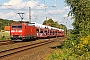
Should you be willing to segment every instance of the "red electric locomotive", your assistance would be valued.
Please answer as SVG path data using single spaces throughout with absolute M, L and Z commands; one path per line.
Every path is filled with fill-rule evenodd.
M 23 40 L 32 39 L 36 39 L 36 27 L 30 24 L 26 23 L 12 23 L 10 27 L 10 36 L 12 40 Z

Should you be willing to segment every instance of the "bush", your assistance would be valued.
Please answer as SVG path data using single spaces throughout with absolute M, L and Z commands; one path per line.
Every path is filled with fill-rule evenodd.
M 48 55 L 49 56 L 43 59 L 46 60 L 90 60 L 90 52 L 87 52 L 80 56 L 78 56 L 78 55 L 73 53 L 71 49 L 62 48 L 64 49 L 59 49 L 55 50 L 52 54 Z
M 80 56 L 86 53 L 86 52 L 90 52 L 90 35 L 86 36 L 80 38 L 80 37 L 75 38 L 77 39 L 73 38 L 74 36 L 71 37 L 67 40 L 65 42 L 63 46 L 63 48 L 71 49 L 73 53 L 79 56 Z

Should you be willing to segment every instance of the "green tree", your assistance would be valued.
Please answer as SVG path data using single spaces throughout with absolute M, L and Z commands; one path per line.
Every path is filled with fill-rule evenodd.
M 81 41 L 80 39 L 85 36 L 86 36 L 90 35 L 90 0 L 65 0 L 65 2 L 69 7 L 70 5 L 70 10 L 69 15 L 73 16 L 74 20 L 73 24 L 72 24 L 74 28 L 71 33 L 71 34 L 70 38 L 71 37 L 66 43 L 66 44 L 68 48 L 72 48 L 74 52 L 75 53 L 79 55 L 82 55 L 83 54 L 82 51 L 82 49 L 78 48 L 80 49 L 77 48 Z M 83 50 L 85 53 L 86 51 L 87 50 Z M 89 43 L 89 47 L 90 49 L 90 45 Z M 83 39 L 82 38 L 82 40 L 83 40 Z M 80 51 L 81 51 L 81 52 L 80 53 Z
M 1 21 L 0 25 L 0 29 L 3 30 L 5 26 L 9 26 L 13 21 L 14 20 L 10 20 L 0 19 L 0 23 Z
M 56 26 L 55 25 L 54 21 L 51 19 L 47 20 L 46 19 L 43 23 L 43 25 L 46 25 L 47 23 L 52 27 Z
M 89 11 L 90 11 L 90 1 L 89 0 L 65 0 L 66 3 L 67 3 L 68 6 L 70 6 L 70 8 L 71 9 L 69 13 L 69 15 L 72 15 L 74 17 L 75 20 L 74 21 L 72 25 L 74 26 L 73 34 L 80 34 L 80 33 L 84 33 L 84 35 L 87 35 L 87 33 L 85 33 L 86 31 L 87 30 L 88 33 L 90 32 L 90 28 L 89 25 L 90 25 L 90 12 Z M 82 36 L 83 34 L 79 36 Z M 87 29 L 88 29 L 88 30 Z M 83 31 L 82 30 L 83 30 Z M 85 32 L 84 31 L 85 31 Z

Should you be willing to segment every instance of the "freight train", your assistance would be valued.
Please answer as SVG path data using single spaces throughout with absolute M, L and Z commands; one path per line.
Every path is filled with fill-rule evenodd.
M 62 36 L 60 37 L 64 36 L 64 30 L 62 29 L 60 29 L 48 26 L 39 24 L 37 23 L 27 23 L 21 22 L 23 23 L 12 23 L 10 27 L 10 36 L 11 40 L 15 41 L 19 40 L 23 41 L 28 40 L 26 41 L 30 40 L 42 38 L 47 38 L 54 37 L 58 37 Z

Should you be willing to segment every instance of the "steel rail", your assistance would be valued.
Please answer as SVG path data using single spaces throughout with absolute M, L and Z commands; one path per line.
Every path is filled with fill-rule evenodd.
M 38 47 L 43 45 L 48 44 L 52 42 L 54 42 L 54 40 L 49 40 L 47 41 L 42 42 L 31 44 L 30 44 L 23 46 L 11 49 L 0 51 L 0 58 L 3 58 L 14 54 L 19 53 L 23 51 L 27 50 Z

